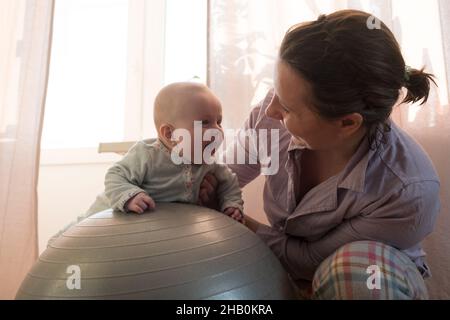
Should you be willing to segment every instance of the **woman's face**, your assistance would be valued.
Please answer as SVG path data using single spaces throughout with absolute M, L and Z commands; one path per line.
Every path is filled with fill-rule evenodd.
M 323 150 L 332 148 L 336 146 L 339 135 L 339 127 L 337 121 L 330 121 L 319 116 L 318 113 L 311 109 L 312 91 L 310 84 L 288 65 L 284 61 L 279 60 L 275 68 L 274 83 L 275 94 L 266 111 L 266 115 L 270 117 L 281 121 L 286 128 L 295 139 L 297 143 L 313 150 Z

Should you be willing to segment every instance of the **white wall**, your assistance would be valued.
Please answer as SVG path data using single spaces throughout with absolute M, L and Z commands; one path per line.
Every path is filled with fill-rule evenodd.
M 72 221 L 78 216 L 84 213 L 95 199 L 96 195 L 104 189 L 103 185 L 105 173 L 112 164 L 106 163 L 99 164 L 78 164 L 56 165 L 41 165 L 40 170 L 38 188 L 38 219 L 39 253 L 45 250 L 48 239 L 66 225 Z
M 104 177 L 107 170 L 113 163 L 102 163 L 100 164 L 75 164 L 53 165 L 41 165 L 40 169 L 38 191 L 38 224 L 39 246 L 39 253 L 45 250 L 48 241 L 55 233 L 82 214 L 88 209 L 90 205 L 95 199 L 98 193 L 102 192 L 104 188 Z M 243 194 L 245 205 L 245 213 L 251 216 L 261 222 L 267 221 L 263 212 L 262 194 L 264 178 L 261 176 L 245 188 Z

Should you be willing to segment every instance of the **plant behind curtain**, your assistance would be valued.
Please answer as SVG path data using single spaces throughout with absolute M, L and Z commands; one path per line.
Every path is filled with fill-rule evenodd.
M 22 280 L 37 257 L 37 184 L 39 148 L 48 71 L 49 53 L 54 0 L 1 0 L 0 6 L 0 153 L 0 299 L 13 299 Z
M 210 0 L 209 25 L 209 82 L 213 91 L 217 93 L 223 104 L 224 110 L 224 127 L 239 128 L 248 114 L 252 105 L 262 99 L 272 84 L 272 73 L 279 45 L 285 33 L 290 26 L 303 21 L 315 20 L 320 14 L 348 8 L 362 10 L 373 14 L 385 22 L 395 34 L 402 48 L 406 63 L 417 69 L 425 65 L 427 72 L 435 73 L 439 87 L 432 89 L 428 103 L 422 106 L 412 105 L 404 105 L 397 107 L 392 118 L 421 143 L 433 160 L 441 180 L 441 195 L 442 209 L 434 233 L 424 242 L 424 247 L 428 254 L 428 261 L 432 269 L 433 277 L 427 281 L 431 297 L 440 298 L 450 298 L 450 278 L 447 273 L 450 268 L 450 172 L 450 114 L 449 110 L 450 48 L 450 5 L 447 0 L 413 1 L 400 0 L 393 1 L 347 0 L 324 1 L 304 0 L 252 0 L 246 1 L 232 0 Z

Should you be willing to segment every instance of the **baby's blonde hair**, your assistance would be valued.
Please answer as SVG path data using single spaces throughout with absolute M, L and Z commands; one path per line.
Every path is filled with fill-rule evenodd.
M 155 99 L 154 104 L 154 122 L 157 129 L 164 123 L 173 123 L 179 115 L 182 107 L 185 106 L 185 101 L 186 101 L 195 94 L 206 91 L 210 91 L 208 87 L 200 83 L 192 82 L 176 82 L 178 83 L 173 83 L 166 86 L 161 89 Z

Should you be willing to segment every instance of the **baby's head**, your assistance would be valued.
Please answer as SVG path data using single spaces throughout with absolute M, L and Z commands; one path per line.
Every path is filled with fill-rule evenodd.
M 154 122 L 158 133 L 158 137 L 170 150 L 177 142 L 172 141 L 174 129 L 185 129 L 190 133 L 191 139 L 191 149 L 193 152 L 194 130 L 194 121 L 201 121 L 202 131 L 202 137 L 204 132 L 209 129 L 218 129 L 223 136 L 223 131 L 221 126 L 222 116 L 222 112 L 221 103 L 208 87 L 202 84 L 187 82 L 180 82 L 165 86 L 158 94 L 154 103 Z M 202 151 L 211 142 L 202 140 Z

